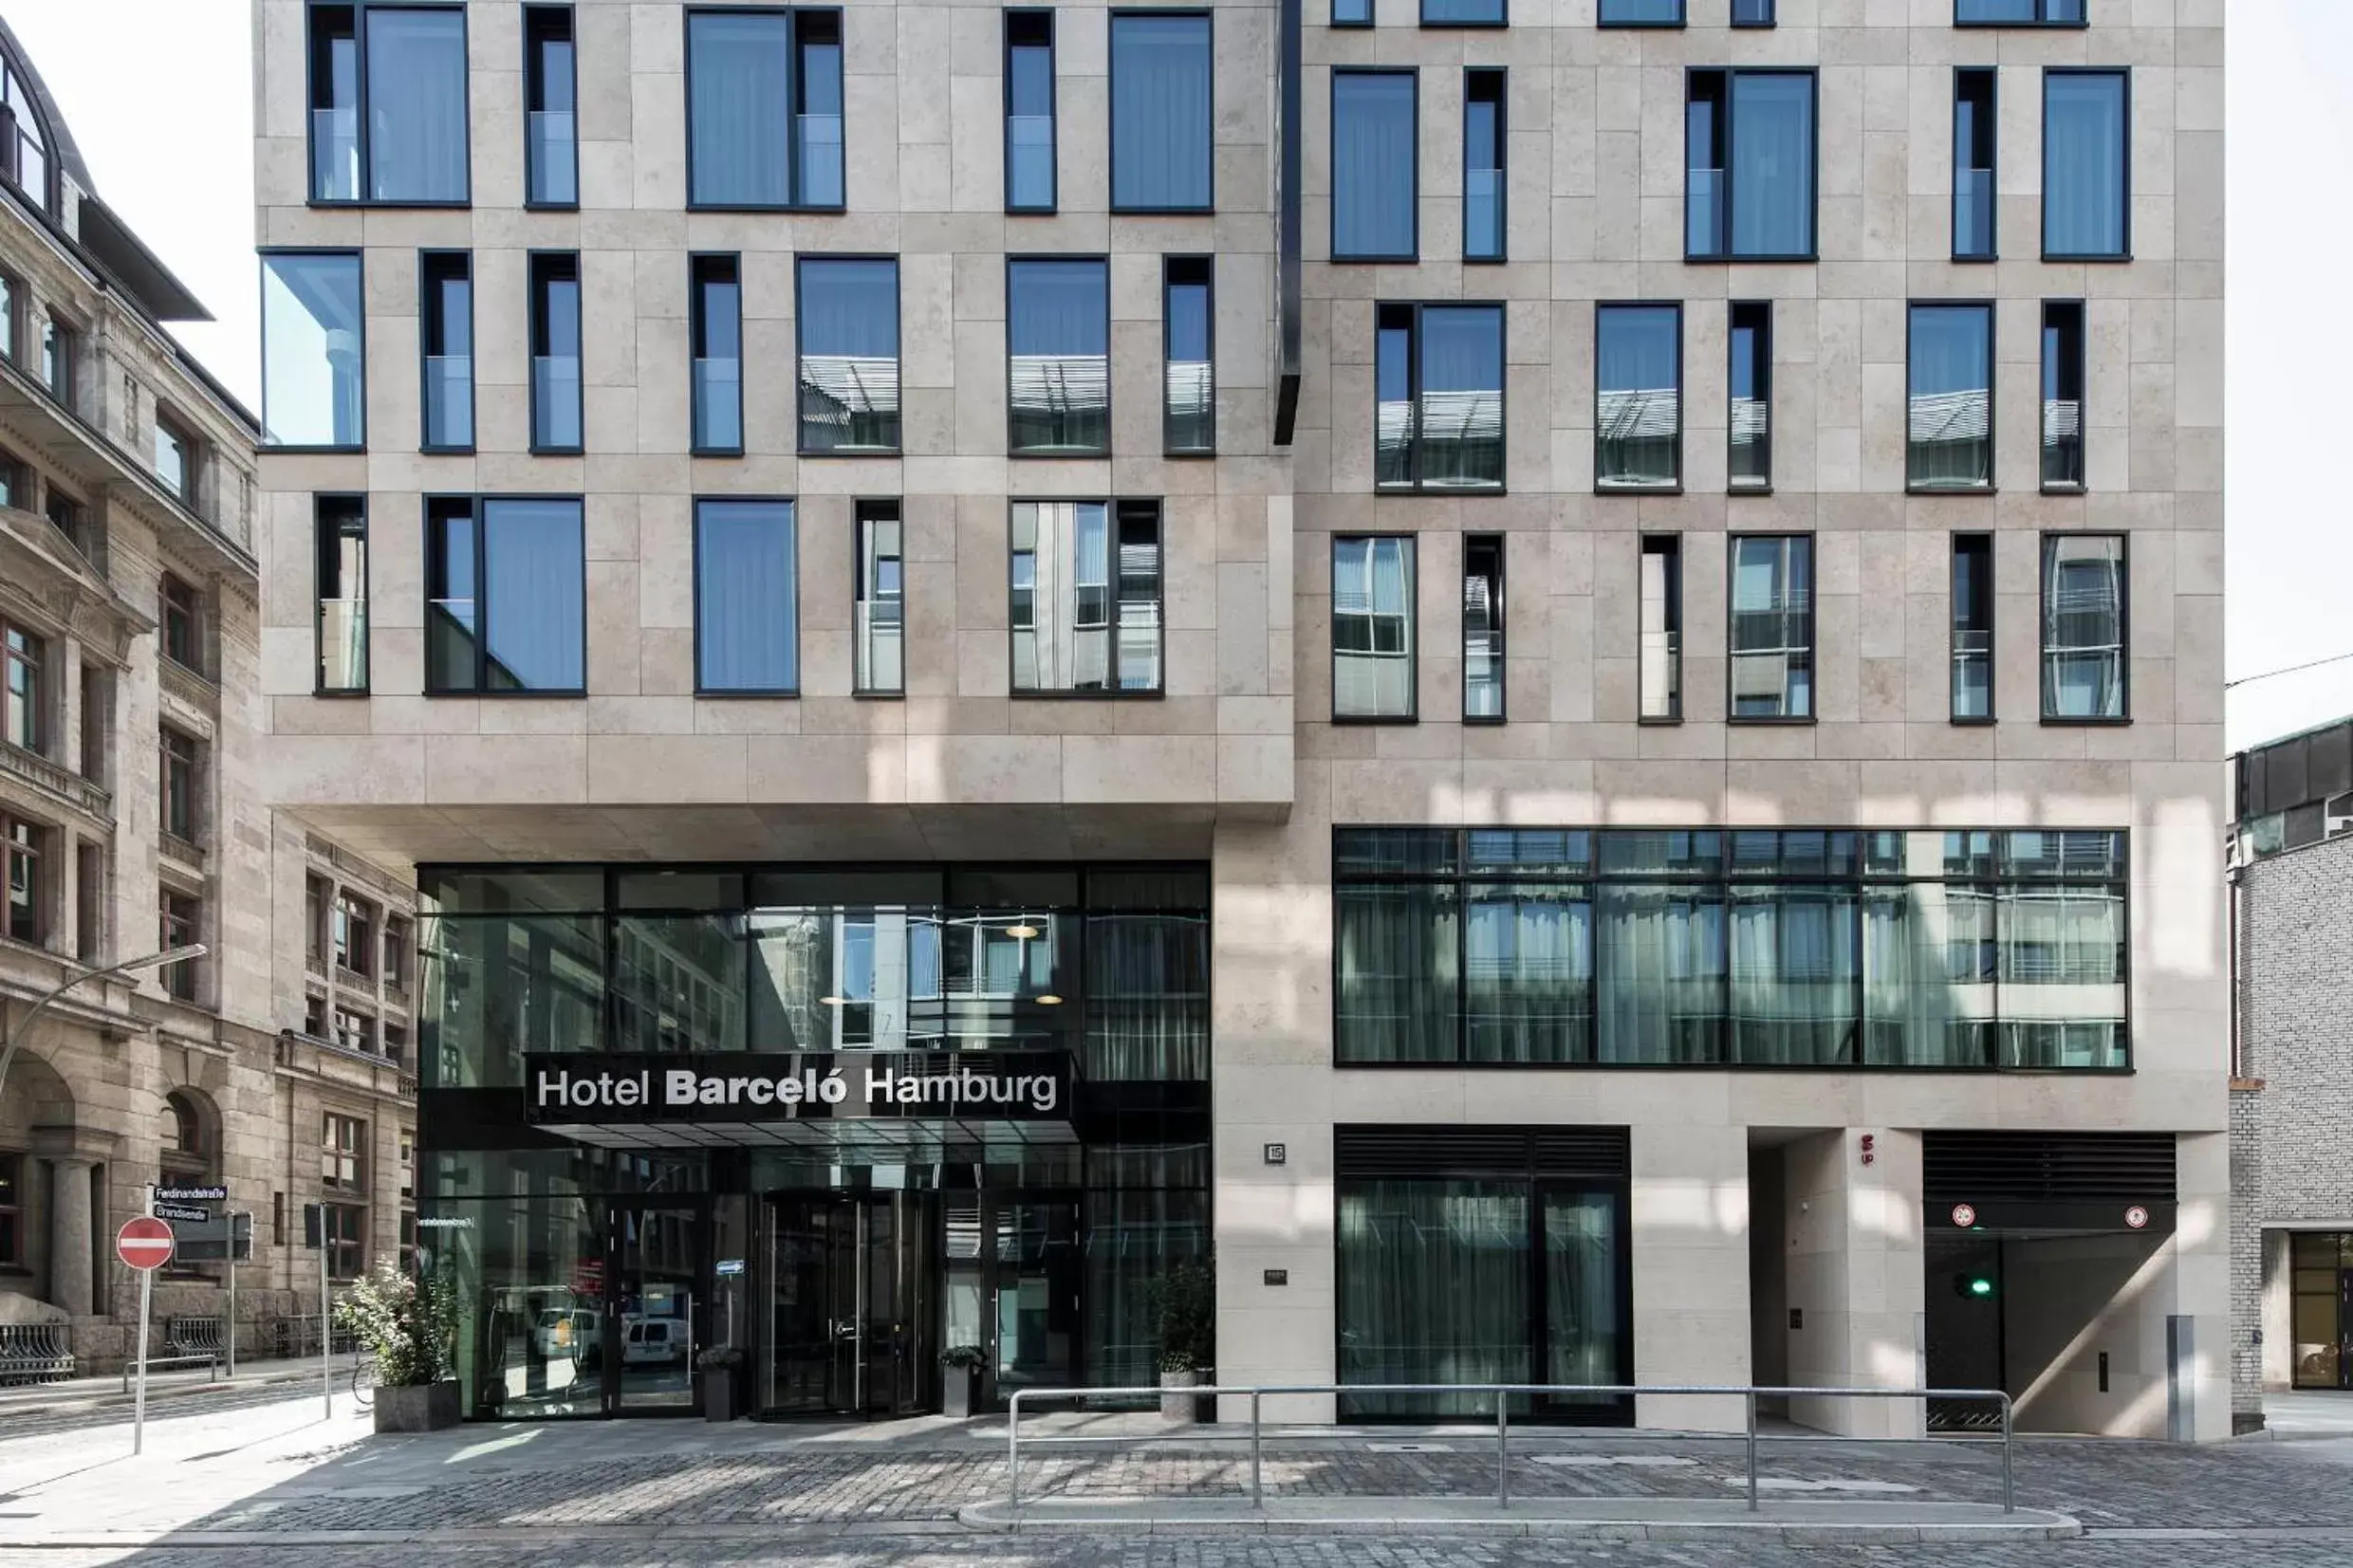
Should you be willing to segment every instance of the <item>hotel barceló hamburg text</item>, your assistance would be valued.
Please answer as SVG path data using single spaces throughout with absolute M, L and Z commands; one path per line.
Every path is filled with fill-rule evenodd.
M 860 1054 L 851 1061 L 784 1055 L 687 1056 L 534 1056 L 527 1059 L 527 1120 L 540 1124 L 603 1121 L 743 1120 L 834 1116 L 1029 1118 L 1067 1115 L 1068 1061 L 1055 1053 L 1009 1053 L 980 1061 L 945 1054 Z

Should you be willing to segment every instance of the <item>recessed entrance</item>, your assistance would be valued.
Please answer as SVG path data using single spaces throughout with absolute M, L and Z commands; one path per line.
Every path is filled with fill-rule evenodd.
M 765 1378 L 765 1409 L 776 1414 L 882 1417 L 920 1412 L 936 1401 L 938 1229 L 936 1202 L 933 1193 L 882 1192 L 782 1194 L 768 1205 L 772 1321 Z

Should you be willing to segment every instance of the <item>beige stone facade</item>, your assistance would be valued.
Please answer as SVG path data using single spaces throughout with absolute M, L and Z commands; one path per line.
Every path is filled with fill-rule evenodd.
M 136 1309 L 135 1277 L 112 1258 L 111 1236 L 157 1183 L 227 1186 L 230 1208 L 253 1214 L 253 1257 L 240 1271 L 240 1344 L 249 1355 L 274 1344 L 282 1321 L 317 1308 L 302 1244 L 302 1205 L 321 1198 L 323 1117 L 338 1115 L 367 1130 L 357 1187 L 330 1195 L 353 1208 L 370 1255 L 393 1257 L 401 1239 L 400 1153 L 413 1121 L 413 1065 L 381 1055 L 380 1018 L 406 1027 L 405 997 L 371 997 L 368 1031 L 340 1043 L 306 1037 L 298 893 L 306 858 L 332 876 L 352 858 L 295 829 L 276 830 L 262 793 L 252 420 L 157 323 L 202 310 L 103 206 L 32 65 L 0 28 L 12 101 L 32 105 L 46 166 L 18 148 L 0 204 L 0 280 L 7 293 L 7 353 L 0 357 L 0 618 L 9 640 L 9 730 L 0 736 L 0 821 L 9 858 L 9 903 L 0 932 L 0 1002 L 19 1046 L 0 1092 L 0 1379 L 54 1371 L 52 1350 L 93 1371 L 120 1358 Z M 224 1267 L 205 1263 L 167 1270 L 155 1297 L 159 1319 L 225 1318 Z M 173 971 L 91 981 L 69 991 L 28 1025 L 32 1001 L 80 974 L 194 941 L 210 953 Z M 376 872 L 372 895 L 386 912 L 406 911 L 414 897 Z M 295 880 L 294 919 L 272 908 L 274 883 Z M 189 1341 L 220 1345 L 218 1329 L 189 1327 Z M 294 969 L 272 964 L 272 949 L 291 940 Z

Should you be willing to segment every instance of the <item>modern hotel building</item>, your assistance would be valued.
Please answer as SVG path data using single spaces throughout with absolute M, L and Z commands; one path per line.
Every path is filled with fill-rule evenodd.
M 739 1345 L 760 1411 L 891 1413 L 936 1406 L 944 1351 L 978 1351 L 983 1393 L 1152 1379 L 1155 1280 L 1180 1259 L 1214 1256 L 1221 1381 L 2007 1387 L 2029 1429 L 2211 1437 L 2230 1430 L 2221 697 L 2222 0 L 1239 0 L 1185 8 L 256 0 L 266 373 L 263 605 L 269 775 L 280 809 L 416 874 L 423 930 L 419 1210 L 427 1259 L 461 1287 L 467 1407 L 479 1416 L 684 1410 L 689 1349 Z M 1738 1397 L 1515 1396 L 1528 1417 L 1732 1424 Z M 1962 1404 L 1797 1400 L 1796 1418 L 1851 1432 L 1970 1423 Z M 1487 1411 L 1490 1397 L 1292 1398 L 1307 1419 Z

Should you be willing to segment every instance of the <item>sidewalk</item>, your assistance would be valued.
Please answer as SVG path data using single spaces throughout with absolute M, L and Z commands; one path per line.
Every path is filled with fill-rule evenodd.
M 190 1396 L 218 1397 L 307 1381 L 316 1388 L 321 1380 L 321 1363 L 316 1356 L 299 1359 L 242 1357 L 233 1378 L 220 1369 L 182 1366 L 151 1369 L 147 1393 L 151 1411 L 160 1402 Z M 25 1433 L 21 1423 L 39 1417 L 85 1414 L 120 1409 L 126 1417 L 136 1399 L 120 1374 L 0 1388 L 0 1442 Z M 331 1358 L 337 1393 L 347 1393 L 354 1356 L 346 1354 Z

